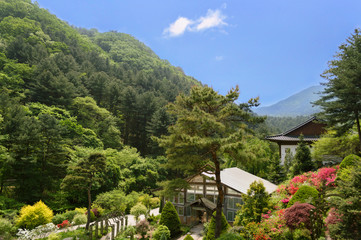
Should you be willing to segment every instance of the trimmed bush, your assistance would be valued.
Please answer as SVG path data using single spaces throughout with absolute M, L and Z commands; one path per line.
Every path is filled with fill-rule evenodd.
M 208 228 L 206 236 L 204 239 L 205 240 L 214 240 L 215 238 L 215 237 L 216 220 L 215 219 L 216 215 L 216 211 L 214 212 L 209 225 Z M 221 234 L 226 233 L 229 228 L 231 227 L 228 223 L 228 222 L 225 217 L 222 211 L 221 224 Z
M 310 216 L 310 210 L 316 208 L 312 205 L 307 203 L 296 203 L 291 207 L 286 209 L 284 215 L 284 217 L 286 221 L 286 226 L 290 228 L 292 230 L 294 230 L 301 227 L 301 226 L 305 226 L 308 230 L 310 226 L 310 219 L 309 214 Z
M 243 240 L 244 238 L 240 236 L 239 232 L 238 234 L 236 233 L 225 233 L 221 235 L 218 239 L 219 240 Z
M 154 231 L 153 235 L 153 239 L 156 240 L 161 240 L 163 238 L 170 239 L 171 233 L 167 226 L 163 225 L 159 225 L 157 229 Z
M 194 240 L 194 238 L 188 234 L 184 239 L 185 240 Z
M 167 226 L 171 233 L 172 238 L 173 237 L 177 235 L 181 231 L 180 226 L 181 226 L 180 219 L 176 210 L 174 206 L 171 202 L 168 201 L 165 205 L 162 211 L 160 220 L 159 224 Z
M 355 166 L 357 162 L 360 162 L 361 160 L 361 158 L 358 156 L 353 154 L 349 154 L 351 155 L 346 156 L 340 164 L 339 166 L 340 168 L 341 169 Z
M 3 218 L 0 218 L 0 239 L 2 239 L 9 235 L 12 230 L 13 226 L 11 222 L 7 219 Z
M 146 215 L 147 211 L 146 205 L 145 207 L 142 203 L 137 203 L 136 205 L 131 208 L 130 213 L 135 216 L 136 221 L 140 220 L 139 219 L 139 216 L 143 214 Z
M 65 218 L 64 220 L 68 220 L 70 222 L 73 220 L 74 216 L 80 213 L 80 211 L 74 210 L 70 210 L 72 211 L 67 211 L 64 213 L 63 214 Z
M 61 239 L 60 236 L 55 233 L 51 233 L 47 238 L 49 240 L 60 240 Z
M 85 224 L 87 221 L 87 216 L 85 214 L 79 213 L 76 215 L 75 215 L 72 221 L 72 222 L 74 225 L 78 225 Z
M 57 214 L 53 217 L 52 222 L 56 225 L 61 223 L 65 220 L 67 220 L 66 216 L 63 214 L 57 213 L 59 214 Z
M 297 202 L 302 203 L 314 203 L 314 200 L 317 199 L 318 195 L 319 192 L 313 187 L 306 185 L 304 185 L 300 187 L 288 203 L 287 207 L 291 207 L 293 205 Z
M 51 222 L 52 218 L 53 218 L 53 214 L 52 210 L 45 205 L 42 201 L 39 201 L 32 206 L 28 205 L 23 207 L 20 211 L 20 215 L 16 224 L 18 227 L 23 228 L 32 229 L 36 227 L 37 226 L 46 224 Z

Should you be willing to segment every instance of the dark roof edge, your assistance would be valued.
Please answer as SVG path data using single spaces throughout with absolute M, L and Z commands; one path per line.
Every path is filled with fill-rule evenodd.
M 287 131 L 280 134 L 275 135 L 271 136 L 268 136 L 264 138 L 266 139 L 270 139 L 268 138 L 275 137 L 284 136 L 293 131 L 311 122 L 315 120 L 317 120 L 316 116 L 312 116 L 311 118 L 300 124 L 294 127 Z

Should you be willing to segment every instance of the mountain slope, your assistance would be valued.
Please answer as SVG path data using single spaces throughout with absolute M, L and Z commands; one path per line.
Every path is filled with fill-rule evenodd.
M 259 115 L 278 116 L 295 116 L 310 115 L 319 112 L 320 108 L 317 106 L 313 107 L 311 102 L 316 101 L 319 97 L 318 93 L 323 90 L 324 86 L 312 86 L 283 100 L 282 100 L 277 103 L 270 106 L 264 107 L 255 108 L 253 111 Z
M 150 123 L 167 103 L 174 101 L 177 95 L 181 92 L 187 93 L 193 85 L 201 84 L 196 80 L 184 74 L 181 68 L 173 66 L 167 61 L 161 59 L 147 46 L 128 34 L 115 32 L 100 33 L 95 29 L 88 30 L 71 26 L 46 10 L 41 8 L 30 0 L 0 0 L 0 89 L 6 89 L 13 96 L 21 97 L 25 106 L 34 102 L 69 110 L 74 117 L 81 119 L 81 113 L 73 104 L 78 104 L 85 108 L 95 103 L 94 109 L 103 108 L 110 112 L 109 119 L 113 119 L 114 124 L 105 124 L 101 127 L 114 126 L 105 130 L 92 129 L 96 133 L 107 135 L 108 140 L 102 139 L 107 147 L 121 146 L 121 141 L 113 140 L 118 144 L 112 145 L 106 144 L 112 140 L 111 134 L 120 132 L 123 143 L 137 148 L 143 155 L 152 154 L 150 133 L 155 134 L 149 127 Z

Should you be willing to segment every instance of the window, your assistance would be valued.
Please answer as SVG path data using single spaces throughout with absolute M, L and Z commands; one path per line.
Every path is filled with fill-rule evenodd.
M 187 202 L 191 202 L 195 201 L 195 194 L 191 193 L 187 193 Z
M 178 196 L 178 203 L 183 204 L 184 204 L 184 193 L 182 192 L 180 192 Z
M 177 207 L 177 211 L 179 216 L 183 216 L 184 214 L 184 207 Z
M 233 222 L 235 217 L 236 213 L 235 211 L 227 211 L 227 216 L 226 214 L 227 221 Z
M 226 203 L 227 209 L 238 209 L 240 208 L 236 205 L 241 204 L 242 204 L 242 202 L 241 198 L 235 197 L 226 197 Z

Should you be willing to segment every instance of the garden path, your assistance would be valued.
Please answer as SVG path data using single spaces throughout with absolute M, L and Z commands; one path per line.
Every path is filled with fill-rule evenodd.
M 190 230 L 188 234 L 190 234 L 193 239 L 196 240 L 202 240 L 203 238 L 202 234 L 203 232 L 203 224 L 200 224 L 193 226 Z M 187 235 L 187 234 L 183 236 L 182 236 L 176 240 L 183 240 Z

